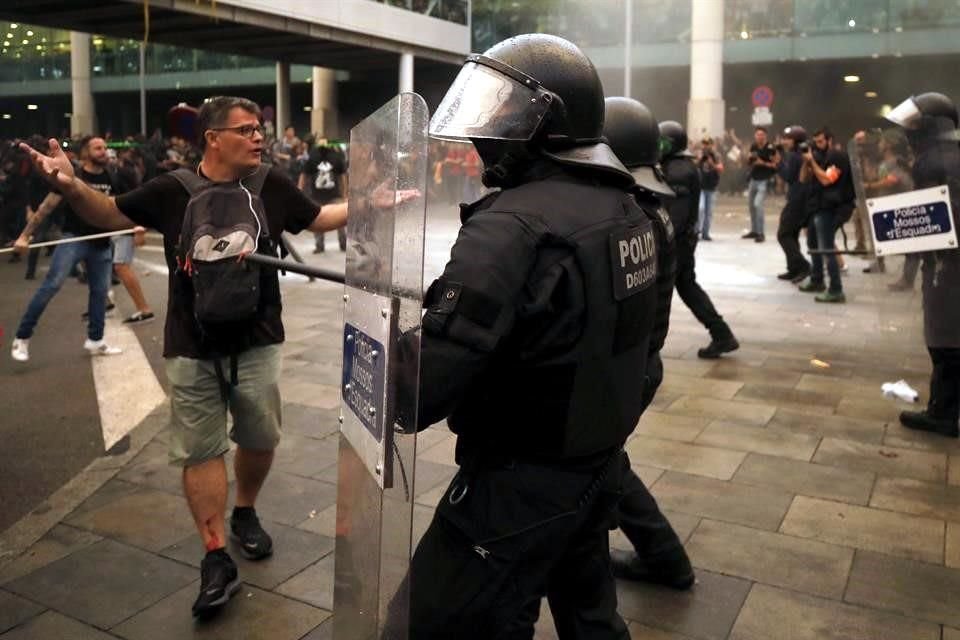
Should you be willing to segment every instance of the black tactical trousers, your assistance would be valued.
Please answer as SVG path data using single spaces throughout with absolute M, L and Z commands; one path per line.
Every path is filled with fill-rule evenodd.
M 654 498 L 638 476 L 627 463 L 621 481 L 622 496 L 619 506 L 619 524 L 620 528 L 633 545 L 638 556 L 653 556 L 682 546 L 681 542 L 670 524 L 659 508 Z
M 677 256 L 675 286 L 678 294 L 682 300 L 695 316 L 708 330 L 713 339 L 726 339 L 732 337 L 732 333 L 729 327 L 716 310 L 712 302 L 707 294 L 696 281 L 695 264 L 695 257 L 696 241 L 685 238 L 677 238 Z
M 792 203 L 788 201 L 781 212 L 777 234 L 777 238 L 786 258 L 787 271 L 792 274 L 798 274 L 810 271 L 810 264 L 801 251 L 799 239 L 801 230 L 807 226 L 808 218 L 805 208 L 805 203 Z
M 628 640 L 629 634 L 616 609 L 616 592 L 609 565 L 608 531 L 613 519 L 626 457 L 621 451 L 594 472 L 575 472 L 519 463 L 459 475 L 452 481 L 414 555 L 410 573 L 410 640 L 532 640 L 542 598 L 548 598 L 560 640 Z
M 930 395 L 927 412 L 931 417 L 956 421 L 960 418 L 960 348 L 940 348 L 928 347 L 933 365 L 930 386 Z

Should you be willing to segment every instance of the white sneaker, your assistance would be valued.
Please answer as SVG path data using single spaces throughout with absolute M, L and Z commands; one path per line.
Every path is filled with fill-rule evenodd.
M 89 339 L 87 339 L 84 344 L 84 348 L 93 356 L 104 355 L 117 355 L 122 353 L 122 349 L 108 345 L 103 339 L 96 341 Z
M 29 339 L 14 339 L 12 346 L 11 355 L 14 360 L 21 362 L 25 362 L 29 360 Z

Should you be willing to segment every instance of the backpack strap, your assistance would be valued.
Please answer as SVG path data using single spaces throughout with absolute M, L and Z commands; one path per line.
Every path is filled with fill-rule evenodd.
M 169 173 L 178 181 L 188 193 L 192 197 L 211 183 L 208 180 L 202 177 L 195 172 L 185 168 L 180 168 Z
M 241 180 L 244 186 L 253 194 L 259 196 L 270 170 L 272 165 L 262 162 L 256 171 Z

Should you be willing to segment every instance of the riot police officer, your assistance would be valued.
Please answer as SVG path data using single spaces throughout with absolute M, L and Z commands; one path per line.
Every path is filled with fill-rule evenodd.
M 484 163 L 484 183 L 501 189 L 461 209 L 462 228 L 443 273 L 428 289 L 422 326 L 419 427 L 447 418 L 456 438 L 457 471 L 413 557 L 410 574 L 410 639 L 531 637 L 541 598 L 547 595 L 560 638 L 629 638 L 626 627 L 616 611 L 616 593 L 610 573 L 607 531 L 615 516 L 618 489 L 626 460 L 621 448 L 643 412 L 643 395 L 637 391 L 638 372 L 646 371 L 657 297 L 658 243 L 652 220 L 628 192 L 634 179 L 603 139 L 604 98 L 598 74 L 589 59 L 571 42 L 546 34 L 516 36 L 468 59 L 431 120 L 431 135 L 473 142 Z
M 695 253 L 697 242 L 696 227 L 700 194 L 700 181 L 697 168 L 687 147 L 687 135 L 682 125 L 675 121 L 664 121 L 659 124 L 660 140 L 660 159 L 666 181 L 675 193 L 674 197 L 663 197 L 673 225 L 676 245 L 676 289 L 682 300 L 710 333 L 711 341 L 708 346 L 698 350 L 699 358 L 714 359 L 739 348 L 739 344 L 728 325 L 716 310 L 708 295 L 696 281 L 695 264 Z
M 663 367 L 660 352 L 668 331 L 676 263 L 672 222 L 660 203 L 660 197 L 672 196 L 673 192 L 665 182 L 658 165 L 659 128 L 655 117 L 643 103 L 629 98 L 615 97 L 606 99 L 604 134 L 616 154 L 631 171 L 637 184 L 633 192 L 638 203 L 650 217 L 665 249 L 660 253 L 657 283 L 658 296 L 656 318 L 648 351 L 647 370 L 644 376 L 644 408 L 651 402 L 663 378 Z M 611 551 L 612 566 L 616 577 L 667 585 L 679 589 L 689 589 L 696 578 L 681 541 L 640 478 L 627 466 L 622 481 L 622 497 L 618 508 L 619 526 L 634 547 L 635 552 Z
M 930 396 L 926 410 L 917 412 L 905 411 L 900 414 L 900 422 L 906 427 L 957 438 L 960 415 L 960 248 L 924 253 L 922 257 L 922 281 L 925 339 L 933 365 L 930 386 Z M 890 112 L 887 119 L 904 128 L 914 155 L 912 175 L 916 190 L 948 184 L 954 217 L 953 224 L 957 225 L 960 202 L 960 153 L 957 146 L 958 111 L 953 101 L 941 93 L 929 92 L 910 97 Z

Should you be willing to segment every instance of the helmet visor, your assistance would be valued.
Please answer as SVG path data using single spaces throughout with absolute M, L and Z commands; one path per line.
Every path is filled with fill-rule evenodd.
M 886 119 L 900 126 L 908 129 L 918 127 L 922 114 L 912 96 L 904 101 L 892 110 L 886 115 Z
M 463 67 L 431 119 L 429 131 L 430 135 L 439 138 L 464 141 L 474 138 L 482 138 L 515 141 L 525 141 L 532 138 L 550 107 L 551 95 L 533 82 L 524 83 L 488 66 L 469 60 Z

